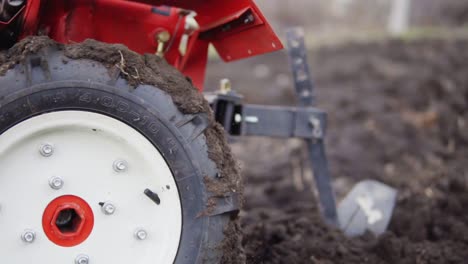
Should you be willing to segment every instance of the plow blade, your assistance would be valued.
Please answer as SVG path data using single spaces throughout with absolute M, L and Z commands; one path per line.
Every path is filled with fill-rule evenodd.
M 338 206 L 338 210 L 337 210 L 340 229 L 348 236 L 355 236 L 364 234 L 366 231 L 370 231 L 376 235 L 382 234 L 386 230 L 392 215 L 396 200 L 397 193 L 396 189 L 390 187 L 382 183 L 372 180 L 365 180 L 356 184 L 353 188 Z
M 319 202 L 322 208 L 322 213 L 325 220 L 328 224 L 339 227 L 343 232 L 349 236 L 361 235 L 368 230 L 378 235 L 385 231 L 390 221 L 395 203 L 397 191 L 394 189 L 382 183 L 372 180 L 365 180 L 358 183 L 338 206 L 335 205 L 335 198 L 331 182 L 324 142 L 324 136 L 313 139 L 306 139 L 308 146 L 309 155 L 319 196 Z M 291 28 L 287 32 L 288 53 L 295 83 L 296 93 L 299 105 L 303 107 L 310 107 L 315 105 L 314 87 L 307 60 L 307 51 L 304 39 L 304 32 L 302 28 Z M 324 126 L 325 122 L 311 122 L 312 126 L 320 128 L 320 131 L 324 131 Z

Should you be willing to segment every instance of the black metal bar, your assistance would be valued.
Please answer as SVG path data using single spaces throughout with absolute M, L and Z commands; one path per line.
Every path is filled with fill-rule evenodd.
M 262 105 L 243 104 L 237 94 L 208 94 L 204 96 L 209 102 L 215 114 L 216 121 L 221 124 L 229 136 L 263 136 L 285 138 L 297 137 L 295 138 L 314 139 L 321 138 L 325 135 L 326 121 L 326 113 L 319 109 L 311 107 L 266 106 Z
M 147 188 L 147 189 L 144 190 L 144 194 L 150 199 L 158 205 L 161 203 L 160 197 L 159 197 L 157 193 L 154 192 Z
M 319 139 L 314 142 L 313 140 L 307 140 L 307 145 L 309 152 L 309 156 L 312 166 L 314 176 L 319 196 L 319 200 L 321 204 L 325 220 L 331 225 L 338 226 L 338 220 L 335 197 L 331 183 L 328 162 L 326 155 L 323 139 Z
M 246 105 L 242 105 L 240 117 L 241 117 L 241 131 L 241 136 L 264 136 L 286 138 L 301 138 L 310 139 L 321 138 L 325 134 L 323 130 L 319 131 L 315 131 L 316 129 L 310 122 L 311 119 L 318 120 L 318 122 L 324 123 L 327 115 L 321 110 L 314 108 L 274 106 L 252 105 L 244 104 Z
M 292 28 L 287 31 L 287 42 L 291 68 L 292 69 L 299 106 L 313 106 L 315 102 L 314 93 L 314 88 L 307 60 L 307 50 L 305 46 L 304 36 L 304 32 L 302 28 Z M 331 225 L 338 226 L 337 213 L 335 197 L 331 184 L 331 179 L 325 150 L 325 146 L 322 137 L 315 139 L 306 139 L 310 159 L 317 188 L 319 195 L 319 199 L 325 220 Z M 318 120 L 310 119 L 311 123 L 317 131 L 323 129 L 325 123 Z
M 295 85 L 296 93 L 298 97 L 298 105 L 303 106 L 312 106 L 315 104 L 314 89 L 314 85 L 312 81 L 312 78 L 307 60 L 307 50 L 305 46 L 304 36 L 304 32 L 302 28 L 291 28 L 286 31 L 288 51 L 289 58 Z

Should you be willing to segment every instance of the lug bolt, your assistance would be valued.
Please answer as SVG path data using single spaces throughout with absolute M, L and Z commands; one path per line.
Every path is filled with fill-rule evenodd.
M 40 152 L 42 156 L 46 157 L 50 157 L 53 154 L 54 150 L 52 145 L 50 144 L 43 144 L 40 148 Z
M 170 40 L 171 36 L 169 32 L 165 30 L 156 34 L 156 40 L 158 44 L 157 47 L 156 55 L 162 57 L 164 56 L 165 50 L 165 44 Z
M 62 188 L 64 184 L 63 178 L 62 180 L 60 177 L 52 177 L 51 179 L 50 177 L 49 183 L 50 187 L 55 190 L 58 190 Z
M 109 215 L 115 214 L 114 213 L 116 209 L 116 208 L 113 204 L 109 202 L 105 202 L 102 206 L 102 210 L 104 214 Z
M 27 243 L 33 243 L 36 237 L 36 235 L 34 231 L 30 230 L 25 230 L 21 236 L 22 240 Z
M 223 94 L 225 94 L 229 92 L 230 90 L 231 92 L 231 86 L 232 88 L 231 81 L 229 79 L 225 78 L 220 80 L 220 92 Z
M 148 236 L 148 235 L 146 231 L 142 229 L 138 229 L 135 233 L 135 237 L 139 240 L 145 240 Z
M 122 160 L 118 160 L 114 162 L 113 167 L 116 172 L 123 172 L 127 170 L 128 169 L 128 165 L 126 161 Z
M 75 264 L 89 264 L 90 262 L 89 257 L 86 255 L 79 255 L 75 260 Z

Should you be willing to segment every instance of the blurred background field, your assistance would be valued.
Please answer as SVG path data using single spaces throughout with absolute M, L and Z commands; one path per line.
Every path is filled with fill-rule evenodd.
M 380 237 L 368 235 L 350 240 L 322 223 L 315 201 L 313 176 L 307 161 L 307 154 L 301 141 L 257 138 L 240 139 L 232 146 L 243 167 L 246 203 L 242 216 L 245 249 L 250 263 L 465 263 L 468 256 L 468 217 L 464 210 L 468 205 L 468 102 L 468 1 L 456 0 L 343 0 L 325 1 L 303 0 L 256 0 L 276 31 L 282 38 L 288 26 L 301 26 L 305 28 L 312 74 L 316 85 L 319 106 L 329 113 L 329 128 L 326 140 L 334 186 L 339 201 L 357 180 L 369 178 L 382 181 L 399 189 L 398 204 L 388 232 Z M 247 103 L 295 105 L 293 84 L 285 51 L 273 53 L 226 64 L 214 55 L 209 63 L 206 90 L 217 90 L 220 78 L 230 78 L 234 89 L 243 94 Z
M 390 40 L 398 40 L 407 41 L 429 39 L 463 39 L 468 38 L 468 1 L 464 0 L 333 0 L 329 1 L 313 0 L 296 0 L 292 1 L 274 0 L 257 0 L 256 2 L 263 12 L 280 38 L 284 39 L 285 31 L 288 27 L 300 26 L 304 28 L 306 33 L 306 43 L 311 51 L 310 60 L 314 59 L 314 52 L 322 47 L 342 46 L 351 43 L 357 44 L 380 43 Z M 210 90 L 217 89 L 219 79 L 229 76 L 237 87 L 244 90 L 255 90 L 244 88 L 253 85 L 249 82 L 257 83 L 259 79 L 269 79 L 260 89 L 267 87 L 288 89 L 291 85 L 285 52 L 280 52 L 231 63 L 221 63 L 215 52 L 212 57 L 206 81 L 206 88 Z M 261 63 L 262 58 L 277 58 L 283 66 L 281 70 L 284 74 L 278 73 L 274 76 L 269 76 L 275 67 L 271 64 Z

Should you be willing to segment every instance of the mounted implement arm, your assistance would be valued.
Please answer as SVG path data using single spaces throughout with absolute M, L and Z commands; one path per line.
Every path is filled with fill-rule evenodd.
M 240 96 L 233 91 L 223 91 L 216 95 L 209 95 L 208 99 L 212 104 L 215 114 L 216 120 L 223 125 L 226 131 L 233 136 L 264 136 L 282 138 L 301 138 L 306 142 L 318 195 L 318 201 L 321 207 L 324 220 L 331 226 L 337 227 L 350 236 L 363 234 L 367 229 L 378 235 L 385 231 L 390 221 L 396 198 L 396 190 L 379 182 L 367 180 L 357 183 L 337 208 L 335 200 L 324 141 L 326 134 L 326 113 L 322 110 L 315 107 L 314 87 L 307 60 L 307 52 L 304 42 L 304 31 L 299 28 L 293 28 L 287 31 L 288 53 L 293 76 L 298 103 L 298 107 L 269 106 L 242 104 Z

